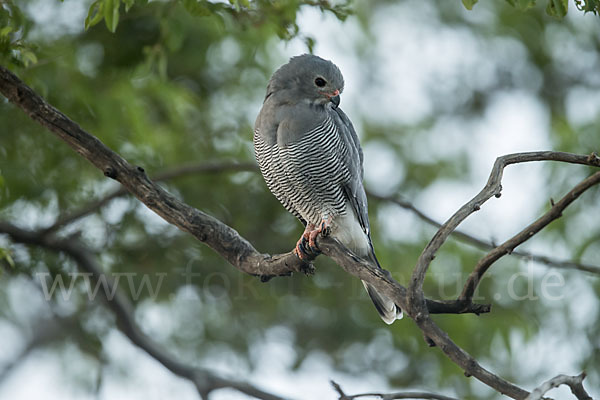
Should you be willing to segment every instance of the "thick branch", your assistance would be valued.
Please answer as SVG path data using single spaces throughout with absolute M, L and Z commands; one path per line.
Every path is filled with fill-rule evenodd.
M 561 385 L 568 385 L 575 397 L 579 400 L 592 400 L 592 398 L 585 390 L 583 386 L 583 381 L 586 376 L 585 372 L 580 374 L 581 375 L 575 376 L 559 375 L 545 382 L 537 388 L 533 390 L 529 396 L 525 400 L 543 400 L 543 395 L 552 389 L 560 386 Z
M 232 388 L 251 396 L 266 400 L 284 400 L 280 397 L 263 391 L 245 382 L 222 378 L 204 369 L 196 368 L 183 364 L 166 352 L 163 348 L 142 332 L 135 322 L 133 306 L 129 300 L 118 288 L 114 288 L 114 283 L 109 276 L 104 275 L 107 285 L 107 289 L 98 291 L 106 305 L 116 314 L 118 328 L 136 345 L 141 348 L 175 374 L 188 379 L 194 383 L 200 394 L 205 395 L 211 391 L 223 388 Z M 97 281 L 103 275 L 102 270 L 95 258 L 87 249 L 73 239 L 61 240 L 50 237 L 42 232 L 27 231 L 10 224 L 0 222 L 0 233 L 8 234 L 14 242 L 38 246 L 51 250 L 64 253 L 73 258 L 81 270 L 92 274 L 93 280 Z M 109 300 L 107 293 L 115 293 Z
M 483 275 L 491 266 L 495 262 L 506 254 L 510 254 L 515 248 L 532 237 L 542 229 L 556 219 L 562 216 L 562 212 L 567 207 L 587 190 L 593 186 L 600 183 L 600 172 L 596 172 L 578 184 L 561 199 L 557 202 L 553 204 L 550 210 L 510 239 L 494 249 L 479 261 L 467 280 L 459 299 L 470 302 L 474 294 L 475 290 Z
M 106 146 L 98 139 L 85 131 L 78 125 L 48 103 L 5 68 L 0 66 L 0 92 L 27 113 L 31 118 L 47 128 L 100 170 L 107 176 L 116 180 L 148 207 L 168 222 L 191 234 L 217 252 L 236 268 L 251 275 L 268 277 L 287 275 L 293 272 L 311 272 L 313 268 L 311 264 L 302 261 L 292 253 L 273 256 L 260 253 L 236 231 L 215 218 L 200 211 L 182 202 L 148 179 L 142 167 L 133 166 Z

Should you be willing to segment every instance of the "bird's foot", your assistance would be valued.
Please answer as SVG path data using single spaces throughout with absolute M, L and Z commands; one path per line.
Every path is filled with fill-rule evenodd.
M 316 237 L 320 234 L 325 237 L 331 234 L 330 219 L 329 217 L 327 220 L 323 219 L 317 230 L 315 224 L 307 224 L 304 232 L 302 236 L 298 241 L 294 250 L 294 253 L 302 260 L 310 259 L 314 258 L 321 253 L 316 242 Z

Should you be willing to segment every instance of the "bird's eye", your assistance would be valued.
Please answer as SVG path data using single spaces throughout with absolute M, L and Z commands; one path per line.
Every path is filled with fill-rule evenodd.
M 326 85 L 326 81 L 323 78 L 319 77 L 315 79 L 315 84 L 319 87 L 324 87 Z

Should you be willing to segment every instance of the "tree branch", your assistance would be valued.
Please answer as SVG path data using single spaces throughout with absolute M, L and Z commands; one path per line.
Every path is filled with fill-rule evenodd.
M 494 249 L 479 261 L 469 276 L 458 300 L 471 301 L 477 286 L 485 272 L 489 269 L 492 264 L 505 255 L 509 254 L 518 246 L 532 237 L 546 226 L 556 219 L 562 216 L 562 212 L 567 207 L 588 189 L 595 185 L 600 183 L 600 171 L 585 179 L 577 185 L 560 200 L 552 205 L 550 210 L 510 239 Z
M 108 177 L 116 180 L 148 207 L 168 222 L 191 234 L 217 252 L 231 264 L 242 271 L 251 275 L 268 277 L 289 275 L 293 272 L 312 273 L 314 269 L 311 263 L 304 262 L 291 252 L 274 256 L 259 253 L 250 243 L 239 235 L 237 231 L 213 217 L 198 210 L 182 202 L 148 179 L 143 168 L 133 166 L 106 146 L 98 139 L 85 131 L 78 125 L 52 106 L 5 68 L 0 65 L 0 92 L 12 102 L 24 110 L 31 118 L 47 128 L 100 170 Z
M 241 171 L 252 172 L 258 172 L 257 164 L 248 162 L 244 163 L 216 161 L 218 162 L 209 162 L 191 163 L 171 168 L 154 176 L 152 180 L 156 182 L 162 182 L 192 174 L 203 173 L 216 173 Z M 79 219 L 92 213 L 107 204 L 114 199 L 130 193 L 121 186 L 103 197 L 88 204 L 76 211 L 59 216 L 54 224 L 44 230 L 48 233 L 53 232 Z M 535 254 L 523 251 L 512 251 L 511 255 L 545 264 L 553 267 L 579 270 L 596 274 L 600 274 L 600 267 L 583 263 L 571 261 L 557 260 L 547 256 Z M 399 199 L 391 196 L 387 197 L 381 196 L 368 191 L 366 195 L 377 200 L 390 202 L 410 211 L 425 222 L 437 228 L 441 227 L 442 225 L 417 208 L 414 204 L 408 201 Z M 452 236 L 463 242 L 481 249 L 490 250 L 494 249 L 496 245 L 468 234 L 459 230 L 452 231 Z
M 586 376 L 585 372 L 580 374 L 581 375 L 575 376 L 559 375 L 545 382 L 531 392 L 531 394 L 524 400 L 542 400 L 544 394 L 554 388 L 556 388 L 563 384 L 569 386 L 574 396 L 579 400 L 592 400 L 592 398 L 585 390 L 583 386 L 583 381 Z
M 383 394 L 385 393 L 365 393 L 353 395 L 346 395 L 339 384 L 334 381 L 331 381 L 333 388 L 338 392 L 339 396 L 338 400 L 353 400 L 362 397 L 378 397 L 382 400 L 411 399 L 441 400 L 457 400 L 459 399 L 433 393 L 425 392 L 399 392 Z
M 180 362 L 169 354 L 158 344 L 142 332 L 135 322 L 133 306 L 129 300 L 118 288 L 110 277 L 103 274 L 102 269 L 90 251 L 73 239 L 58 239 L 49 236 L 42 232 L 24 230 L 8 223 L 0 222 L 0 232 L 9 235 L 14 242 L 37 246 L 65 254 L 74 259 L 81 270 L 90 273 L 93 280 L 97 281 L 102 275 L 107 284 L 107 290 L 99 290 L 103 301 L 117 317 L 117 326 L 134 344 L 142 349 L 176 375 L 188 379 L 194 383 L 199 393 L 204 397 L 212 391 L 223 388 L 231 388 L 253 397 L 266 400 L 284 400 L 283 398 L 263 391 L 248 383 L 220 377 L 207 370 L 189 366 Z M 114 294 L 109 300 L 107 293 Z

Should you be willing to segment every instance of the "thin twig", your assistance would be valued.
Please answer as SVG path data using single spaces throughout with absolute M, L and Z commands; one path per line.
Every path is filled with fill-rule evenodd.
M 474 212 L 479 210 L 482 205 L 493 196 L 498 196 L 501 192 L 501 181 L 503 173 L 505 167 L 512 164 L 539 161 L 555 161 L 600 167 L 600 159 L 595 153 L 587 156 L 561 152 L 545 151 L 536 152 L 518 153 L 498 157 L 495 162 L 486 185 L 477 195 L 464 205 L 439 229 L 420 255 L 411 280 L 410 291 L 416 295 L 423 284 L 427 270 L 437 251 L 459 224 Z M 419 296 L 415 296 L 410 302 L 424 302 Z
M 549 391 L 562 385 L 568 385 L 575 397 L 579 400 L 592 400 L 592 398 L 585 390 L 583 386 L 583 381 L 586 376 L 585 372 L 580 374 L 581 375 L 575 376 L 559 375 L 543 383 L 538 387 L 532 391 L 530 395 L 524 400 L 542 400 L 544 395 Z
M 362 397 L 377 397 L 381 400 L 413 399 L 438 400 L 458 400 L 458 399 L 438 394 L 427 392 L 405 392 L 383 393 L 376 393 L 376 392 L 351 395 L 346 395 L 339 384 L 332 380 L 331 384 L 336 391 L 338 392 L 339 396 L 338 400 L 353 400 Z
M 459 297 L 459 300 L 471 301 L 477 286 L 485 272 L 490 268 L 492 264 L 505 255 L 510 254 L 518 246 L 529 239 L 553 221 L 562 216 L 562 212 L 575 200 L 591 187 L 600 183 L 600 170 L 582 181 L 557 202 L 555 202 L 547 212 L 517 234 L 492 250 L 478 262 L 474 269 L 469 276 Z

